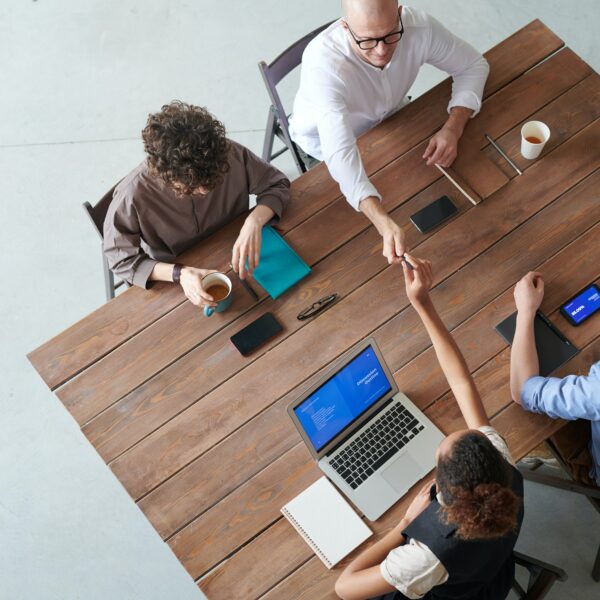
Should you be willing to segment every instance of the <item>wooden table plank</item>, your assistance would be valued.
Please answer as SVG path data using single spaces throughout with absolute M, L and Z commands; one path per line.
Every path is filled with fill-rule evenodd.
M 231 450 L 217 446 L 140 501 L 139 505 L 162 537 L 167 538 L 200 515 L 257 472 L 256 456 L 262 457 L 266 466 L 280 455 L 273 452 L 274 440 L 278 438 L 289 443 L 288 449 L 300 440 L 285 411 L 289 401 L 286 397 L 256 419 L 247 423 L 222 444 L 231 446 Z M 556 310 L 562 302 L 597 277 L 600 260 L 600 244 L 593 244 L 600 232 L 598 223 L 547 261 L 534 266 L 545 274 L 546 292 L 542 309 L 548 314 Z M 462 350 L 470 369 L 474 371 L 507 346 L 500 336 L 482 336 L 480 331 L 492 331 L 494 326 L 515 310 L 511 287 L 455 329 L 453 335 Z M 437 363 L 433 348 L 430 346 L 408 363 L 393 373 L 397 384 L 421 409 L 425 409 L 449 390 L 447 383 Z M 270 442 L 269 448 L 257 447 L 263 433 Z M 574 264 L 578 265 L 576 271 L 567 267 Z M 251 461 L 242 460 L 242 457 L 254 457 Z
M 30 353 L 28 358 L 50 388 L 54 389 L 121 344 L 184 301 L 182 291 L 168 284 L 156 284 L 148 292 L 134 287 Z M 537 19 L 485 54 L 492 67 L 485 94 L 490 94 L 505 85 L 562 46 L 563 42 Z M 319 166 L 292 184 L 294 201 L 285 220 L 289 230 L 315 212 L 313 201 L 327 198 L 331 201 L 340 195 L 324 166 Z M 438 86 L 413 103 L 404 116 L 396 115 L 392 121 L 379 126 L 381 133 L 387 128 L 391 131 L 401 126 L 407 150 L 411 148 L 416 138 L 424 139 L 443 124 L 444 113 L 432 119 L 429 106 L 441 94 L 448 94 L 449 83 Z M 241 219 L 233 223 L 181 257 L 191 265 L 206 265 L 209 258 L 212 266 L 222 269 L 228 262 L 228 253 L 239 230 Z M 376 143 L 376 150 L 370 151 L 377 137 L 377 128 L 359 140 L 368 174 L 374 173 L 390 161 L 385 151 L 386 142 Z M 429 128 L 429 133 L 422 133 L 425 123 Z
M 315 370 L 316 356 L 321 363 L 332 359 L 393 316 L 398 297 L 403 297 L 403 289 L 395 272 L 387 269 L 330 309 L 319 320 L 318 328 L 313 327 L 314 321 L 296 333 L 293 340 L 286 340 L 277 346 L 277 355 L 268 353 L 253 363 L 261 367 L 242 371 L 188 409 L 112 463 L 111 467 L 132 495 L 137 498 L 151 489 L 272 402 L 260 392 L 268 386 L 275 398 L 284 394 L 286 385 L 295 386 Z M 443 229 L 443 239 L 437 234 L 422 243 L 424 253 L 440 266 L 438 277 L 442 280 L 513 228 L 598 167 L 598 157 L 589 155 L 588 149 L 600 133 L 600 122 L 596 121 L 532 167 L 527 176 L 512 181 L 477 208 L 477 220 L 467 233 L 464 224 L 473 212 L 462 214 Z M 297 347 L 311 348 L 311 354 L 298 357 Z M 284 383 L 278 374 L 292 363 L 295 369 L 286 369 L 287 378 Z M 190 419 L 198 425 L 192 433 L 187 425 Z M 355 323 L 351 332 L 344 324 L 349 322 Z M 530 199 L 526 202 L 517 200 L 519 194 Z M 360 306 L 364 309 L 357 316 L 355 306 Z
M 551 131 L 551 136 L 544 148 L 544 154 L 548 153 L 565 141 L 570 136 L 588 124 L 590 118 L 595 119 L 600 117 L 600 75 L 593 73 L 543 108 L 517 124 L 497 140 L 505 152 L 521 170 L 532 164 L 531 160 L 524 159 L 520 152 L 521 138 L 520 131 L 523 124 L 529 120 L 539 120 L 547 124 Z M 514 171 L 492 146 L 488 145 L 484 150 L 485 154 L 512 178 L 517 175 Z

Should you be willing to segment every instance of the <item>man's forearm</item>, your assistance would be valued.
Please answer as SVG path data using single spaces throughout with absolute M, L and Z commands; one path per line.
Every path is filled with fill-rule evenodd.
M 450 111 L 449 117 L 443 127 L 444 128 L 452 130 L 456 134 L 459 139 L 462 135 L 464 130 L 474 111 L 471 109 L 465 107 L 455 106 Z
M 373 224 L 380 234 L 389 221 L 390 217 L 380 200 L 374 196 L 370 196 L 362 200 L 359 205 L 360 210 Z
M 510 371 L 510 386 L 512 399 L 517 403 L 521 403 L 521 392 L 526 381 L 531 377 L 539 374 L 539 362 L 535 343 L 534 326 L 535 312 L 529 313 L 520 311 L 517 314 L 515 333 L 511 350 Z

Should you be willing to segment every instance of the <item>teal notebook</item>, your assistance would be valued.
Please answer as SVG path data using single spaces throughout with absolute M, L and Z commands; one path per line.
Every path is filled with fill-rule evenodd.
M 252 274 L 254 278 L 274 300 L 310 273 L 311 269 L 271 226 L 263 227 L 259 265 Z

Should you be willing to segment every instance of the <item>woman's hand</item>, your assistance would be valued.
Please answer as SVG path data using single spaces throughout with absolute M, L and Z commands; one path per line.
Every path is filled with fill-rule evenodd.
M 202 278 L 211 273 L 217 272 L 214 270 L 203 269 L 186 266 L 182 268 L 180 276 L 180 284 L 186 296 L 190 302 L 195 305 L 201 307 L 209 306 L 215 308 L 217 304 L 212 296 L 210 296 L 202 286 Z
M 427 260 L 422 260 L 405 253 L 402 265 L 404 275 L 406 292 L 408 298 L 414 307 L 423 305 L 429 299 L 429 291 L 433 282 L 433 274 L 431 262 Z
M 435 479 L 431 479 L 424 485 L 408 507 L 404 519 L 402 520 L 404 527 L 409 523 L 413 522 L 429 505 L 431 503 L 430 492 L 431 487 L 435 484 Z

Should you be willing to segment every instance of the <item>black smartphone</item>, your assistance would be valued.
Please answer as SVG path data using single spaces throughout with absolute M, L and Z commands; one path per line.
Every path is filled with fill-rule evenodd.
M 411 216 L 410 219 L 414 226 L 422 233 L 426 233 L 457 212 L 457 208 L 449 197 L 445 195 L 428 205 Z
M 600 288 L 595 284 L 591 284 L 582 290 L 567 302 L 561 306 L 560 311 L 570 324 L 574 326 L 578 326 L 590 317 L 600 309 Z
M 230 340 L 242 355 L 246 356 L 275 335 L 283 330 L 282 326 L 277 322 L 274 316 L 270 313 L 266 313 L 232 336 Z

